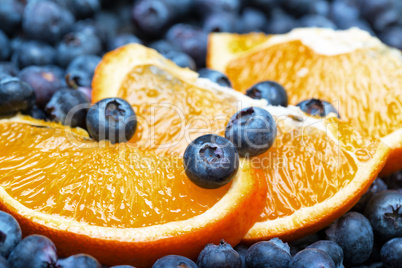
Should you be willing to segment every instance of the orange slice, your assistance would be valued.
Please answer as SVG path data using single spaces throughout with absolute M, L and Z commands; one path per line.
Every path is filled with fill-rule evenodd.
M 258 35 L 258 42 L 253 42 L 256 38 L 253 34 L 247 35 L 221 34 L 215 33 L 210 35 L 208 48 L 208 66 L 223 72 L 227 74 L 236 90 L 243 92 L 255 83 L 265 80 L 274 80 L 280 83 L 286 88 L 289 99 L 289 103 L 294 105 L 303 100 L 310 98 L 321 98 L 332 103 L 339 111 L 342 118 L 348 120 L 366 137 L 382 138 L 392 149 L 391 155 L 381 174 L 386 175 L 402 168 L 402 164 L 399 160 L 402 156 L 402 93 L 400 89 L 402 82 L 402 56 L 399 50 L 389 48 L 376 38 L 363 31 L 356 29 L 344 31 L 335 31 L 328 29 L 297 29 L 287 34 L 270 36 L 262 37 Z M 251 45 L 243 49 L 247 39 Z
M 265 107 L 276 119 L 278 130 L 276 141 L 272 148 L 263 155 L 250 159 L 256 180 L 265 179 L 268 189 L 265 202 L 265 207 L 257 223 L 244 238 L 247 243 L 279 236 L 287 240 L 295 239 L 316 231 L 337 218 L 353 206 L 375 178 L 385 163 L 389 150 L 387 146 L 375 139 L 363 139 L 363 136 L 335 118 L 320 119 L 308 117 L 296 107 L 266 107 L 266 101 L 253 100 L 232 89 L 221 87 L 203 78 L 197 78 L 197 74 L 187 69 L 180 68 L 163 58 L 155 51 L 139 45 L 128 45 L 106 55 L 96 70 L 93 82 L 93 101 L 108 97 L 123 97 L 132 105 L 138 117 L 143 118 L 143 122 L 152 122 L 149 127 L 141 127 L 136 136 L 131 142 L 137 147 L 155 151 L 158 155 L 182 155 L 187 144 L 193 139 L 204 133 L 213 133 L 222 135 L 229 118 L 240 108 L 251 106 Z M 152 138 L 156 143 L 151 143 L 143 136 Z M 166 149 L 163 144 L 171 144 Z M 164 109 L 151 109 L 156 106 Z M 173 112 L 166 109 L 174 107 Z
M 216 190 L 208 190 L 197 187 L 186 178 L 181 158 L 173 157 L 161 157 L 150 151 L 134 148 L 127 144 L 112 145 L 107 142 L 96 142 L 90 139 L 85 131 L 78 129 L 71 129 L 55 123 L 48 123 L 20 116 L 5 120 L 0 120 L 0 209 L 10 213 L 20 222 L 24 235 L 33 234 L 42 234 L 47 236 L 56 244 L 60 257 L 83 252 L 90 254 L 106 265 L 130 264 L 139 267 L 149 267 L 160 257 L 170 254 L 178 254 L 195 258 L 205 245 L 212 242 L 217 243 L 223 238 L 233 244 L 237 244 L 257 219 L 263 208 L 265 197 L 266 185 L 255 179 L 255 172 L 247 161 L 242 160 L 243 167 L 230 184 Z

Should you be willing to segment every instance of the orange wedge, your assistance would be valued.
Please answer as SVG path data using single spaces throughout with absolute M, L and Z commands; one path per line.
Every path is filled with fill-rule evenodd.
M 208 47 L 208 67 L 221 71 L 227 74 L 236 90 L 244 92 L 255 83 L 265 80 L 273 80 L 282 84 L 287 91 L 289 98 L 289 103 L 294 105 L 303 100 L 310 98 L 320 98 L 328 101 L 338 108 L 343 119 L 350 121 L 358 131 L 368 138 L 381 138 L 392 150 L 391 155 L 381 175 L 388 175 L 402 168 L 402 161 L 398 160 L 402 157 L 402 106 L 402 55 L 399 50 L 392 49 L 383 44 L 376 38 L 363 31 L 356 29 L 344 31 L 335 31 L 328 29 L 311 29 L 297 29 L 287 34 L 267 36 L 263 37 L 259 34 L 240 35 L 215 33 L 210 35 Z M 246 42 L 250 44 L 244 50 Z
M 138 117 L 142 119 L 141 127 L 131 141 L 137 147 L 155 151 L 159 156 L 182 155 L 188 143 L 202 134 L 211 133 L 222 135 L 229 119 L 238 109 L 250 106 L 265 107 L 276 119 L 278 130 L 276 141 L 272 148 L 264 154 L 250 159 L 251 165 L 255 172 L 255 180 L 265 179 L 268 190 L 266 196 L 265 207 L 256 224 L 244 238 L 245 243 L 277 237 L 289 240 L 298 238 L 321 229 L 351 208 L 366 190 L 382 168 L 389 153 L 389 148 L 379 140 L 369 139 L 351 129 L 349 125 L 332 117 L 324 119 L 310 118 L 296 107 L 266 107 L 265 101 L 251 99 L 232 89 L 219 86 L 203 78 L 197 78 L 197 74 L 188 69 L 182 69 L 165 59 L 155 51 L 139 45 L 128 45 L 105 55 L 96 71 L 93 83 L 93 102 L 108 97 L 121 97 L 126 99 L 133 107 Z M 151 122 L 150 127 L 145 127 L 147 122 Z

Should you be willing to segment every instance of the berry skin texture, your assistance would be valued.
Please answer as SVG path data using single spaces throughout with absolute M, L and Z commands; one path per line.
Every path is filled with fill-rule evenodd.
M 363 213 L 366 206 L 368 202 L 371 198 L 374 195 L 379 192 L 387 190 L 388 186 L 387 185 L 381 178 L 377 178 L 371 185 L 367 191 L 360 199 L 357 204 L 353 207 L 353 210 L 358 212 Z
M 394 238 L 389 241 L 385 244 L 384 245 L 381 250 L 381 259 L 385 267 L 390 268 L 398 268 L 402 267 L 402 238 Z
M 0 211 L 0 256 L 7 258 L 12 251 L 18 244 L 21 241 L 22 235 L 20 227 L 18 223 L 10 214 Z
M 152 267 L 153 268 L 170 268 L 174 267 L 193 268 L 197 268 L 197 265 L 191 260 L 185 257 L 176 255 L 167 255 L 157 260 Z
M 289 252 L 284 250 L 273 243 L 268 241 L 261 241 L 263 242 L 258 242 L 252 245 L 248 250 L 246 256 L 246 267 L 251 268 L 279 268 L 288 267 L 290 263 L 292 258 Z
M 11 253 L 8 259 L 9 264 L 11 268 L 52 268 L 56 268 L 57 258 L 56 248 L 51 240 L 44 236 L 38 235 L 31 235 L 24 238 L 15 248 Z
M 402 193 L 397 191 L 388 190 L 376 194 L 371 198 L 366 207 L 364 214 L 369 220 L 372 226 L 377 239 L 384 242 L 389 240 L 395 237 L 402 237 Z
M 204 69 L 199 70 L 199 77 L 204 78 L 206 78 L 219 85 L 224 87 L 228 87 L 231 88 L 231 83 L 227 76 L 222 73 L 218 71 L 206 68 L 202 68 Z
M 206 245 L 199 255 L 197 260 L 197 264 L 199 268 L 207 268 L 211 267 L 220 268 L 242 268 L 242 263 L 240 255 L 233 249 L 231 245 L 222 240 L 219 245 L 210 244 Z
M 42 120 L 46 120 L 47 118 L 46 113 L 41 109 L 35 105 L 30 109 L 28 110 L 23 112 L 23 113 L 32 117 L 36 119 Z
M 72 87 L 91 87 L 92 80 L 95 70 L 97 66 L 101 60 L 101 58 L 95 55 L 81 55 L 74 59 L 68 66 L 66 70 L 66 79 L 68 84 Z
M 237 152 L 232 143 L 223 137 L 212 134 L 208 134 L 197 138 L 189 144 L 184 153 L 183 159 L 183 163 L 186 175 L 193 183 L 200 187 L 208 189 L 214 189 L 219 188 L 229 183 L 237 172 L 239 165 L 239 157 Z
M 238 253 L 240 257 L 242 264 L 242 268 L 246 268 L 246 256 L 248 249 L 248 247 L 242 244 L 239 244 L 233 248 L 238 252 Z
M 334 261 L 335 267 L 343 267 L 343 263 L 342 265 L 344 255 L 342 249 L 339 245 L 332 241 L 328 240 L 321 240 L 314 243 L 307 247 L 308 248 L 312 248 L 321 250 L 328 254 L 329 257 Z
M 334 268 L 336 267 L 333 260 L 331 258 L 328 254 L 321 250 L 313 248 L 307 248 L 297 253 L 293 258 L 289 265 L 289 268 L 323 268 L 321 267 L 330 268 Z
M 328 239 L 335 242 L 343 249 L 345 266 L 353 266 L 361 264 L 369 258 L 372 251 L 373 250 L 374 238 L 373 230 L 368 220 L 362 214 L 355 212 L 348 212 L 335 222 L 328 227 L 325 232 Z
M 88 111 L 86 121 L 87 130 L 94 139 L 98 141 L 103 140 L 109 140 L 112 144 L 126 142 L 132 138 L 135 133 L 137 125 L 137 121 L 135 113 L 129 103 L 123 99 L 117 98 L 106 98 L 95 103 Z
M 65 259 L 62 259 L 58 261 L 58 268 L 102 268 L 102 266 L 96 259 L 89 255 L 85 254 L 76 254 L 78 255 L 73 255 Z
M 0 30 L 0 61 L 5 60 L 6 60 L 9 58 L 11 50 L 10 41 L 4 32 Z
M 4 257 L 0 256 L 0 268 L 10 268 L 9 264 L 8 263 L 8 262 Z
M 288 99 L 287 94 L 284 88 L 279 84 L 273 81 L 264 81 L 254 85 L 249 89 L 246 91 L 246 95 L 254 99 L 263 99 L 267 100 L 268 104 L 269 105 L 276 106 L 280 106 L 287 107 L 288 105 Z
M 240 110 L 239 112 L 232 116 L 226 127 L 225 133 L 225 137 L 233 143 L 240 156 L 249 157 L 259 155 L 267 151 L 273 144 L 276 137 L 277 131 L 275 120 L 269 112 L 259 107 L 250 107 Z
M 35 65 L 41 66 L 46 65 L 51 65 L 55 63 L 56 51 L 53 47 L 43 42 L 39 41 L 28 41 L 22 43 L 18 50 L 14 52 L 12 59 L 16 64 L 20 68 L 24 68 L 28 66 Z
M 4 78 L 0 78 L 0 117 L 5 116 L 10 116 L 22 111 L 29 110 L 35 103 L 35 93 L 32 87 L 28 84 L 15 77 L 5 76 Z
M 11 35 L 18 31 L 22 20 L 22 16 L 24 11 L 25 5 L 24 1 L 12 0 L 2 0 L 0 6 L 0 29 L 4 31 L 9 35 Z
M 304 112 L 311 115 L 316 116 L 324 117 L 330 114 L 330 113 L 334 113 L 339 119 L 340 117 L 338 111 L 335 109 L 333 105 L 325 101 L 324 101 L 317 99 L 311 98 L 313 99 L 306 100 L 301 102 L 296 105 L 297 106 Z
M 71 89 L 63 89 L 56 92 L 46 106 L 45 110 L 48 116 L 51 120 L 56 122 L 60 122 L 65 125 L 68 125 L 72 127 L 80 127 L 85 129 L 86 125 L 86 119 L 87 109 L 89 108 L 90 104 L 86 96 L 81 92 L 77 90 Z

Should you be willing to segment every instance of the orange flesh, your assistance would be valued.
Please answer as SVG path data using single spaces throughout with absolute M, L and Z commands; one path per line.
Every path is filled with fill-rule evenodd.
M 23 123 L 1 123 L 0 131 L 0 185 L 12 197 L 27 207 L 41 212 L 98 226 L 117 227 L 142 227 L 191 218 L 204 212 L 222 198 L 228 190 L 230 184 L 216 190 L 208 190 L 197 187 L 186 178 L 180 158 L 171 157 L 160 158 L 149 152 L 145 152 L 123 144 L 115 146 L 89 141 L 77 136 L 67 135 L 63 129 L 36 127 Z
M 366 136 L 379 138 L 387 135 L 400 128 L 402 121 L 402 92 L 399 87 L 402 83 L 402 69 L 400 64 L 392 53 L 381 50 L 370 49 L 358 50 L 350 53 L 331 56 L 319 55 L 299 41 L 290 41 L 284 44 L 278 44 L 252 53 L 229 62 L 226 72 L 236 89 L 243 92 L 256 83 L 264 80 L 275 80 L 282 84 L 288 93 L 289 103 L 294 105 L 303 100 L 310 98 L 320 98 L 330 102 L 337 108 L 343 119 L 349 119 L 358 130 Z

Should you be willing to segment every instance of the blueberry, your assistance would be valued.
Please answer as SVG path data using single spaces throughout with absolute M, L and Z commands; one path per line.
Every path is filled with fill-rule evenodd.
M 262 11 L 266 14 L 270 15 L 276 5 L 279 1 L 277 0 L 248 0 L 247 2 L 248 6 L 250 6 Z
M 85 95 L 81 92 L 77 90 L 69 89 L 61 89 L 55 93 L 47 104 L 45 110 L 49 118 L 53 121 L 60 122 L 65 125 L 68 125 L 72 127 L 77 127 L 86 128 L 86 116 L 88 107 L 90 106 L 88 100 Z
M 9 264 L 8 263 L 8 262 L 4 257 L 0 256 L 0 268 L 10 268 Z
M 142 43 L 140 39 L 134 35 L 130 33 L 123 33 L 116 36 L 109 40 L 107 48 L 109 52 L 110 51 L 116 49 L 120 47 L 131 43 L 135 43 L 140 44 Z
M 25 9 L 23 17 L 23 30 L 26 36 L 33 39 L 54 43 L 58 42 L 62 37 L 65 34 L 70 30 L 74 22 L 74 17 L 68 10 L 49 0 L 43 0 L 39 1 L 29 1 Z
M 21 24 L 23 14 L 26 2 L 25 1 L 15 0 L 2 0 L 0 6 L 0 29 L 4 31 L 9 35 L 13 35 L 19 28 Z
M 174 52 L 180 51 L 179 48 L 170 42 L 166 40 L 160 39 L 162 40 L 155 41 L 149 44 L 149 47 L 154 49 L 159 52 L 159 53 L 164 54 L 168 53 L 172 51 L 176 51 Z
M 112 143 L 126 142 L 132 138 L 135 132 L 137 124 L 137 121 L 135 113 L 128 102 L 119 98 L 107 98 L 99 101 L 92 106 L 88 111 L 86 119 L 86 123 L 87 129 L 92 137 L 97 141 L 104 140 L 108 140 Z
M 242 264 L 242 268 L 246 268 L 247 267 L 246 264 L 246 255 L 249 247 L 246 246 L 242 244 L 239 244 L 233 248 L 238 252 L 238 253 L 240 257 Z
M 267 100 L 268 104 L 268 105 L 279 106 L 287 107 L 288 103 L 288 99 L 287 94 L 285 90 L 281 85 L 276 82 L 272 81 L 264 81 L 254 85 L 246 91 L 246 95 L 254 99 L 263 99 Z
M 232 116 L 226 127 L 225 133 L 225 137 L 233 143 L 240 156 L 250 157 L 262 154 L 268 150 L 273 144 L 276 137 L 277 131 L 275 120 L 269 112 L 259 107 L 250 107 L 240 110 L 239 112 Z
M 206 78 L 219 85 L 225 87 L 231 87 L 231 83 L 226 75 L 218 71 L 206 68 L 204 68 L 198 71 L 199 75 L 199 77 L 204 78 Z
M 0 75 L 17 76 L 19 71 L 15 64 L 11 62 L 0 62 Z
M 146 35 L 152 37 L 157 37 L 161 36 L 164 32 L 171 24 L 174 18 L 174 12 L 172 8 L 165 1 L 159 0 L 143 0 L 135 3 L 132 12 L 132 17 L 134 21 L 140 30 Z
M 334 268 L 336 267 L 334 262 L 328 254 L 323 251 L 319 249 L 313 248 L 307 248 L 297 253 L 293 258 L 289 265 L 289 268 L 323 268 L 321 267 L 330 268 Z
M 96 259 L 89 255 L 85 254 L 76 254 L 78 255 L 73 255 L 65 259 L 62 259 L 58 261 L 58 268 L 102 268 L 102 266 Z
M 73 32 L 64 36 L 62 41 L 58 44 L 57 48 L 57 52 L 58 56 L 57 55 L 58 64 L 63 67 L 67 67 L 70 62 L 79 56 L 84 55 L 91 54 L 98 55 L 102 50 L 102 45 L 100 39 L 95 35 L 88 32 Z
M 194 61 L 190 56 L 185 53 L 178 51 L 169 51 L 171 52 L 164 53 L 163 56 L 172 61 L 178 66 L 184 68 L 191 68 L 189 69 L 194 70 L 196 69 L 196 65 Z
M 192 268 L 197 268 L 197 265 L 191 260 L 185 257 L 176 255 L 168 255 L 159 259 L 153 264 L 152 268 L 171 268 L 175 267 Z
M 277 238 L 272 238 L 274 239 L 271 239 L 267 242 L 270 242 L 277 246 L 279 248 L 289 253 L 290 253 L 290 245 L 289 247 L 288 243 L 284 243 L 281 239 Z
M 200 187 L 208 189 L 215 189 L 223 186 L 230 182 L 238 170 L 239 164 L 239 159 L 238 154 L 232 143 L 223 137 L 212 134 L 208 134 L 197 138 L 189 144 L 184 153 L 183 160 L 184 169 L 188 178 L 195 184 Z
M 28 66 L 35 65 L 53 65 L 55 62 L 56 54 L 56 50 L 51 46 L 46 43 L 39 41 L 26 41 L 21 44 L 18 49 L 14 52 L 13 56 L 13 60 L 19 68 L 24 68 Z
M 399 171 L 394 173 L 387 177 L 382 178 L 387 185 L 389 189 L 402 189 L 402 170 Z
M 236 27 L 236 31 L 240 33 L 260 32 L 264 32 L 268 23 L 268 20 L 265 14 L 261 11 L 257 9 L 248 7 L 244 8 L 239 19 L 237 19 Z
M 82 87 L 91 87 L 92 80 L 95 70 L 97 66 L 101 60 L 101 58 L 95 55 L 82 55 L 75 58 L 68 66 L 66 70 L 66 78 L 67 82 L 70 86 L 77 87 L 77 86 Z
M 120 266 L 115 266 L 109 268 L 135 268 L 135 267 L 128 265 L 118 265 Z
M 273 243 L 268 241 L 261 241 L 263 242 L 258 242 L 252 245 L 248 250 L 246 256 L 246 267 L 251 268 L 279 268 L 288 267 L 292 258 L 289 252 L 284 250 Z
M 402 50 L 402 26 L 395 26 L 387 29 L 379 35 L 380 39 L 385 43 L 388 45 L 399 49 Z
M 11 49 L 10 41 L 4 32 L 0 30 L 0 61 L 8 59 L 10 55 Z
M 279 9 L 275 9 L 272 11 L 272 15 L 268 25 L 267 26 L 267 32 L 273 34 L 281 34 L 286 33 L 293 29 L 297 24 L 296 20 L 292 17 L 281 10 Z
M 106 47 L 109 40 L 116 35 L 116 32 L 120 29 L 121 25 L 121 21 L 119 17 L 114 13 L 107 11 L 101 11 L 97 13 L 96 13 L 94 17 L 94 28 L 95 32 L 91 32 L 94 34 L 98 36 L 104 45 Z M 78 29 L 74 32 L 83 31 Z
M 299 16 L 299 17 L 308 13 L 309 13 L 309 11 L 313 9 L 314 2 L 316 2 L 316 0 L 282 0 L 281 3 L 283 8 L 292 14 L 297 17 Z
M 348 212 L 335 222 L 328 227 L 325 231 L 328 239 L 335 242 L 343 249 L 344 255 L 344 263 L 349 266 L 361 264 L 367 260 L 372 252 L 374 241 L 374 237 L 373 230 L 368 219 L 361 214 L 356 212 Z
M 77 19 L 81 19 L 86 18 L 93 16 L 96 12 L 100 10 L 100 1 L 98 0 L 70 0 L 65 2 L 69 10 L 74 14 Z
M 340 117 L 338 111 L 329 103 L 325 101 L 317 99 L 312 98 L 301 102 L 296 105 L 304 112 L 311 115 L 316 116 L 324 117 L 330 114 L 330 113 L 334 113 L 339 119 Z
M 206 245 L 204 249 L 200 253 L 198 257 L 197 262 L 198 267 L 203 268 L 215 267 L 218 268 L 241 268 L 242 264 L 240 255 L 233 249 L 231 245 L 222 240 L 219 245 L 210 244 Z
M 321 15 L 312 14 L 308 14 L 300 18 L 299 22 L 299 26 L 302 27 L 313 27 L 326 28 L 335 29 L 337 28 L 335 24 L 331 21 L 325 17 Z
M 371 185 L 369 189 L 366 192 L 360 199 L 356 205 L 354 206 L 353 210 L 363 213 L 366 206 L 371 197 L 375 194 L 379 192 L 387 190 L 387 186 L 383 180 L 379 178 L 377 178 Z
M 8 257 L 8 261 L 11 268 L 46 268 L 44 267 L 52 268 L 56 268 L 57 258 L 56 248 L 51 240 L 44 236 L 38 235 L 31 235 L 24 238 L 14 249 Z
M 35 103 L 35 93 L 32 87 L 28 84 L 15 77 L 6 76 L 0 80 L 0 117 L 5 116 L 10 116 L 22 111 L 30 109 Z
M 77 87 L 76 90 L 80 91 L 86 98 L 88 102 L 91 102 L 92 100 L 92 88 L 88 87 Z
M 175 45 L 184 52 L 190 56 L 194 59 L 198 67 L 202 67 L 205 66 L 205 62 L 207 45 L 207 41 L 208 35 L 199 28 L 188 24 L 177 24 L 170 28 L 166 35 L 166 39 Z
M 322 240 L 322 238 L 321 233 L 317 232 L 319 233 L 314 233 L 303 237 L 294 241 L 290 242 L 292 243 L 290 244 L 299 250 L 304 249 L 308 246 L 312 244 L 321 240 Z
M 332 3 L 329 16 L 333 20 L 335 24 L 340 25 L 341 25 L 345 22 L 350 21 L 355 21 L 359 19 L 360 13 L 358 8 L 349 1 L 341 0 L 336 0 Z
M 387 191 L 383 191 L 376 194 L 370 199 L 366 206 L 364 214 L 369 220 L 372 226 L 377 239 L 384 242 L 391 239 L 395 237 L 402 237 L 402 193 L 395 191 L 389 190 Z
M 46 120 L 47 118 L 46 113 L 40 108 L 35 105 L 30 109 L 28 110 L 23 112 L 23 113 L 32 117 L 33 118 L 41 120 Z
M 195 6 L 194 9 L 201 17 L 214 13 L 228 12 L 229 13 L 236 14 L 239 12 L 241 5 L 241 0 L 195 0 L 194 3 Z
M 336 267 L 343 267 L 343 263 L 342 265 L 344 255 L 343 252 L 342 248 L 336 243 L 332 241 L 328 240 L 321 240 L 314 243 L 307 247 L 308 248 L 313 248 L 321 250 L 328 254 L 328 255 L 333 261 Z
M 313 14 L 317 14 L 326 17 L 328 17 L 330 10 L 330 4 L 328 1 L 324 0 L 316 0 L 318 1 L 314 1 L 310 11 L 309 13 Z
M 390 240 L 385 244 L 384 245 L 381 250 L 381 258 L 383 263 L 385 267 L 390 268 L 398 268 L 402 267 L 402 238 L 395 238 Z
M 338 28 L 341 29 L 348 29 L 354 27 L 360 28 L 362 30 L 366 31 L 371 34 L 369 35 L 375 36 L 375 34 L 369 23 L 367 21 L 360 19 L 356 19 L 358 20 L 343 20 L 337 24 Z
M 208 33 L 211 32 L 233 32 L 235 29 L 236 20 L 237 18 L 232 14 L 227 12 L 224 12 L 220 13 L 213 13 L 205 18 L 205 19 L 203 23 L 203 30 Z
M 55 92 L 65 85 L 64 78 L 64 72 L 59 68 L 52 66 L 29 66 L 20 71 L 19 78 L 23 81 L 31 85 L 35 92 L 36 96 L 36 103 L 38 107 L 43 108 L 50 99 Z
M 22 235 L 20 227 L 18 223 L 10 214 L 0 211 L 0 256 L 7 258 L 21 240 Z

